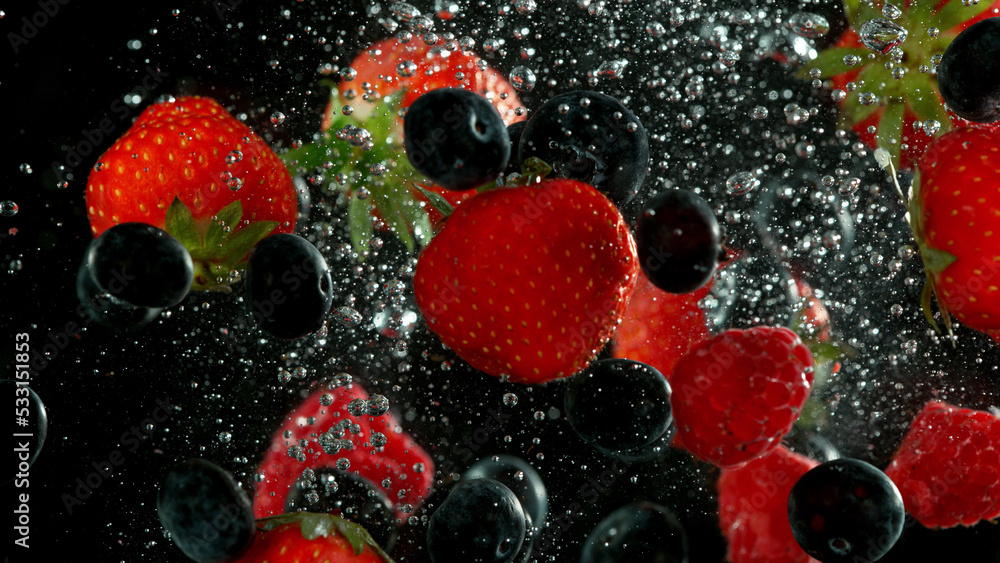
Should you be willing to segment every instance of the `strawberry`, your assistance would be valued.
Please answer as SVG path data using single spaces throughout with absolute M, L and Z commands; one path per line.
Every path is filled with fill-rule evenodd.
M 816 562 L 796 542 L 790 526 L 788 511 L 788 496 L 796 481 L 809 470 L 818 465 L 816 461 L 790 451 L 783 446 L 779 446 L 771 452 L 740 467 L 723 469 L 717 483 L 720 527 L 728 542 L 727 560 L 731 563 L 809 563 Z
M 816 59 L 805 64 L 798 74 L 799 78 L 810 79 L 817 68 L 822 78 L 831 80 L 835 98 L 840 104 L 840 128 L 853 128 L 868 147 L 888 150 L 897 169 L 912 169 L 933 137 L 948 130 L 960 120 L 947 112 L 942 101 L 936 75 L 930 71 L 949 44 L 963 29 L 991 15 L 991 8 L 1000 7 L 1000 0 L 963 5 L 961 0 L 936 0 L 899 4 L 902 14 L 890 22 L 897 30 L 887 29 L 881 38 L 896 36 L 896 40 L 886 40 L 873 58 L 869 58 L 876 49 L 864 46 L 862 25 L 874 19 L 885 20 L 882 1 L 872 4 L 855 0 L 843 0 L 850 26 L 832 47 L 820 53 Z M 854 57 L 855 64 L 848 66 L 844 61 Z M 939 30 L 935 36 L 929 33 L 930 28 Z
M 919 166 L 919 182 L 915 183 L 916 192 L 910 199 L 910 220 L 929 279 L 924 292 L 925 313 L 934 325 L 929 306 L 932 292 L 936 296 L 946 324 L 950 326 L 951 315 L 972 329 L 986 332 L 996 340 L 1000 335 L 1000 283 L 996 278 L 1000 263 L 1000 243 L 993 242 L 1000 229 L 1000 208 L 996 196 L 996 186 L 1000 176 L 1000 151 L 992 128 L 979 126 L 957 129 L 937 139 L 928 148 Z
M 710 336 L 704 313 L 698 304 L 710 291 L 710 284 L 690 293 L 674 294 L 656 288 L 643 274 L 614 338 L 614 356 L 642 362 L 655 368 L 669 379 L 677 362 L 691 347 Z
M 272 232 L 293 232 L 297 216 L 297 196 L 289 174 L 281 161 L 262 139 L 230 114 L 217 101 L 203 97 L 183 97 L 154 104 L 145 110 L 121 138 L 99 158 L 88 179 L 86 202 L 93 234 L 97 236 L 113 225 L 130 222 L 142 222 L 165 230 L 183 243 L 190 252 L 195 265 L 194 289 L 224 288 L 232 280 L 233 270 L 241 269 L 247 254 L 257 242 Z
M 235 561 L 239 563 L 263 563 L 285 561 L 301 563 L 392 563 L 391 559 L 374 541 L 364 528 L 354 523 L 332 515 L 305 513 L 301 512 L 258 520 L 256 533 L 248 550 Z
M 404 520 L 430 494 L 435 467 L 429 455 L 404 432 L 399 431 L 399 423 L 392 413 L 354 415 L 349 412 L 353 401 L 368 401 L 372 407 L 366 412 L 376 413 L 381 410 L 376 405 L 385 398 L 375 401 L 356 383 L 348 383 L 336 387 L 318 390 L 303 401 L 274 435 L 270 446 L 256 473 L 265 477 L 258 482 L 253 507 L 255 516 L 259 518 L 284 513 L 289 492 L 305 470 L 336 466 L 340 458 L 350 462 L 347 471 L 369 481 L 372 486 L 383 492 L 394 507 L 397 518 Z M 370 444 L 376 431 L 387 439 L 384 447 L 376 448 Z M 349 425 L 357 425 L 361 431 L 355 434 L 349 429 Z
M 801 413 L 813 383 L 813 359 L 809 350 L 794 332 L 784 327 L 773 328 L 762 326 L 744 330 L 730 329 L 699 343 L 681 358 L 674 369 L 671 381 L 673 392 L 671 401 L 678 430 L 678 442 L 702 460 L 724 467 L 737 466 L 762 456 L 778 446 L 782 437 L 788 432 Z
M 351 239 L 356 252 L 363 258 L 368 252 L 368 242 L 374 233 L 373 217 L 378 227 L 391 229 L 410 250 L 429 241 L 433 230 L 442 217 L 423 190 L 439 195 L 455 206 L 475 194 L 475 190 L 450 192 L 428 182 L 413 170 L 403 151 L 401 113 L 424 92 L 440 88 L 462 88 L 481 94 L 494 105 L 507 124 L 523 119 L 524 110 L 512 86 L 496 71 L 474 54 L 445 48 L 451 44 L 429 46 L 422 40 L 403 42 L 393 37 L 374 43 L 341 72 L 344 79 L 332 89 L 321 126 L 322 136 L 317 142 L 290 150 L 283 157 L 292 169 L 323 179 L 330 188 L 348 195 Z
M 907 511 L 927 528 L 947 528 L 960 525 L 971 526 L 982 520 L 994 520 L 1000 516 L 1000 417 L 988 412 L 963 408 L 939 402 L 929 402 L 913 420 L 910 429 L 886 470 L 886 474 L 897 486 L 902 496 Z
M 638 262 L 635 244 L 621 215 L 611 201 L 590 186 L 574 180 L 548 180 L 527 186 L 502 188 L 478 195 L 457 208 L 418 259 L 414 280 L 415 300 L 433 332 L 470 365 L 491 375 L 504 376 L 521 383 L 539 383 L 572 375 L 587 366 L 610 337 L 621 319 L 638 279 Z

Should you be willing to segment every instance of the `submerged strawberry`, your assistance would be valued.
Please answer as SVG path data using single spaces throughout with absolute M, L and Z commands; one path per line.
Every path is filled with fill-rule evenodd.
M 507 125 L 523 118 L 524 110 L 513 88 L 503 76 L 474 54 L 458 50 L 454 44 L 427 45 L 425 41 L 416 39 L 405 43 L 397 38 L 388 38 L 377 42 L 359 55 L 341 74 L 343 80 L 332 89 L 321 127 L 322 135 L 316 142 L 290 150 L 283 157 L 291 169 L 307 174 L 313 183 L 348 196 L 350 231 L 353 245 L 358 255 L 365 256 L 376 226 L 391 229 L 410 250 L 429 242 L 433 228 L 441 218 L 421 189 L 446 197 L 455 206 L 475 194 L 475 190 L 449 193 L 427 181 L 412 168 L 403 151 L 403 113 L 422 93 L 441 88 L 460 88 L 480 94 L 493 104 Z
M 297 196 L 287 169 L 266 143 L 213 99 L 201 97 L 183 97 L 154 104 L 145 110 L 123 136 L 99 158 L 89 177 L 86 192 L 87 211 L 95 237 L 114 225 L 131 222 L 145 223 L 165 230 L 179 240 L 191 253 L 195 269 L 194 289 L 222 288 L 235 280 L 234 271 L 241 269 L 247 254 L 256 243 L 270 233 L 293 231 L 297 216 Z
M 587 366 L 610 337 L 624 313 L 639 275 L 635 244 L 622 217 L 611 201 L 587 184 L 571 180 L 547 180 L 534 185 L 499 189 L 479 195 L 458 207 L 419 258 L 414 279 L 415 299 L 431 330 L 471 366 L 495 376 L 509 376 L 512 382 L 540 383 L 572 375 Z
M 870 4 L 853 0 L 844 0 L 844 6 L 850 25 L 834 46 L 824 51 L 815 59 L 805 64 L 798 74 L 800 78 L 818 78 L 831 80 L 834 100 L 840 102 L 840 128 L 855 130 L 867 146 L 888 150 L 897 168 L 912 169 L 933 137 L 950 129 L 954 123 L 942 102 L 935 72 L 938 63 L 947 46 L 963 29 L 990 15 L 993 7 L 1000 7 L 1000 2 L 965 3 L 961 0 L 927 0 L 897 5 L 881 2 Z

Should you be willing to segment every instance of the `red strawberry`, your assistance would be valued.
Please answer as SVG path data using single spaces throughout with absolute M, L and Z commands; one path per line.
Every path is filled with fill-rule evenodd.
M 509 376 L 512 381 L 538 383 L 572 375 L 587 366 L 611 336 L 622 317 L 639 275 L 635 244 L 620 213 L 610 201 L 591 186 L 572 180 L 548 180 L 529 186 L 499 189 L 479 195 L 458 207 L 419 258 L 414 279 L 415 299 L 429 326 L 453 350 L 473 367 L 495 376 Z
M 790 451 L 779 445 L 773 451 L 738 468 L 723 469 L 718 481 L 718 493 L 720 526 L 728 542 L 727 559 L 732 563 L 815 563 L 814 559 L 804 552 L 792 535 L 788 513 L 788 497 L 796 481 L 809 470 L 818 465 L 816 461 Z
M 272 232 L 293 232 L 297 216 L 297 198 L 294 186 L 284 165 L 264 141 L 212 99 L 201 97 L 183 97 L 172 101 L 156 103 L 145 110 L 123 136 L 99 158 L 88 179 L 86 201 L 93 234 L 97 236 L 113 225 L 129 222 L 143 222 L 168 231 L 189 249 L 195 262 L 195 290 L 226 284 L 231 270 L 238 267 L 256 242 Z
M 841 100 L 840 127 L 854 129 L 867 146 L 888 150 L 897 168 L 912 169 L 935 134 L 948 131 L 957 118 L 952 118 L 944 107 L 937 84 L 936 74 L 927 70 L 934 66 L 931 57 L 943 53 L 948 44 L 965 28 L 991 15 L 994 7 L 1000 7 L 1000 1 L 979 3 L 957 9 L 947 0 L 940 0 L 935 8 L 924 4 L 897 4 L 904 12 L 891 22 L 910 32 L 897 47 L 903 56 L 896 62 L 887 54 L 879 54 L 873 59 L 867 58 L 874 52 L 863 45 L 858 35 L 863 23 L 876 18 L 886 19 L 880 12 L 883 3 L 845 2 L 845 9 L 850 25 L 834 46 L 820 53 L 819 57 L 805 64 L 799 72 L 799 77 L 809 79 L 811 69 L 820 69 L 822 79 L 830 79 L 835 92 L 844 96 Z M 939 131 L 929 134 L 922 128 L 929 120 L 939 123 Z M 875 102 L 865 106 L 861 101 L 861 94 L 874 94 Z M 845 65 L 845 57 L 856 57 L 858 62 L 852 66 Z M 926 31 L 933 28 L 941 31 L 933 37 Z M 846 85 L 853 82 L 856 87 L 852 93 Z
M 737 466 L 759 457 L 776 448 L 798 418 L 807 399 L 813 382 L 813 361 L 811 353 L 795 333 L 786 328 L 756 327 L 744 330 L 728 330 L 698 344 L 679 360 L 671 378 L 673 410 L 680 443 L 700 459 L 724 467 Z
M 886 471 L 901 493 L 907 511 L 926 527 L 947 528 L 959 525 L 971 526 L 982 520 L 994 520 L 1000 516 L 1000 417 L 988 412 L 962 408 L 938 402 L 929 402 L 912 422 L 911 427 Z
M 395 508 L 397 517 L 405 520 L 431 491 L 435 465 L 426 452 L 401 430 L 398 421 L 390 412 L 377 416 L 366 415 L 356 416 L 349 414 L 348 407 L 353 400 L 369 400 L 367 393 L 356 382 L 331 389 L 322 389 L 313 393 L 291 414 L 276 434 L 256 473 L 265 477 L 258 483 L 254 500 L 254 515 L 259 518 L 284 513 L 287 496 L 304 470 L 335 466 L 342 457 L 351 463 L 347 471 L 368 480 L 374 487 L 382 491 Z M 348 430 L 338 440 L 343 447 L 335 453 L 326 453 L 322 445 L 330 436 L 325 434 L 340 421 L 360 425 L 361 431 L 355 435 Z M 378 450 L 370 445 L 373 432 L 379 432 L 387 438 L 386 446 Z M 300 454 L 306 458 L 301 462 L 293 457 Z
M 256 521 L 258 528 L 248 551 L 235 561 L 242 563 L 294 562 L 299 563 L 391 563 L 389 556 L 378 546 L 361 526 L 338 517 L 324 514 L 296 513 Z
M 925 290 L 925 311 L 929 313 L 930 291 L 934 292 L 947 322 L 951 315 L 969 327 L 989 333 L 995 339 L 1000 336 L 1000 282 L 996 278 L 1000 265 L 1000 242 L 994 242 L 1000 234 L 1000 204 L 996 197 L 997 184 L 1000 179 L 1000 151 L 995 134 L 989 127 L 967 127 L 947 133 L 930 145 L 920 164 L 917 192 L 911 199 L 911 224 L 930 280 Z
M 697 304 L 709 293 L 710 284 L 690 293 L 682 294 L 671 294 L 656 287 L 642 274 L 638 285 L 614 338 L 614 356 L 642 362 L 654 367 L 669 379 L 678 360 L 696 344 L 710 336 L 704 313 Z
M 331 93 L 321 127 L 326 134 L 321 141 L 286 152 L 285 159 L 300 171 L 315 176 L 314 171 L 319 170 L 330 180 L 337 178 L 330 186 L 350 196 L 350 231 L 355 250 L 363 256 L 374 233 L 372 217 L 378 222 L 378 227 L 391 229 L 412 251 L 418 242 L 426 245 L 442 215 L 414 185 L 438 193 L 454 206 L 473 196 L 476 190 L 449 192 L 431 184 L 413 170 L 403 150 L 401 112 L 422 94 L 437 88 L 463 88 L 480 94 L 492 102 L 507 124 L 523 119 L 524 110 L 512 86 L 496 71 L 474 54 L 448 50 L 442 45 L 432 47 L 418 39 L 404 44 L 394 37 L 377 42 L 355 59 L 343 73 L 345 79 Z

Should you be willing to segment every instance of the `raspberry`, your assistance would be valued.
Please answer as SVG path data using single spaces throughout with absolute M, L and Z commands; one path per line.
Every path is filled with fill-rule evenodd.
M 761 456 L 775 448 L 798 418 L 813 383 L 813 360 L 810 352 L 795 333 L 786 328 L 757 327 L 744 330 L 728 330 L 698 344 L 679 361 L 670 380 L 674 391 L 672 403 L 680 441 L 690 452 L 705 461 L 724 467 L 736 466 Z
M 643 274 L 638 284 L 615 336 L 614 356 L 649 364 L 669 379 L 678 360 L 696 343 L 709 337 L 705 314 L 698 306 L 698 302 L 708 294 L 710 284 L 687 294 L 672 294 L 656 287 Z
M 982 520 L 993 520 L 1000 516 L 1000 418 L 988 412 L 962 408 L 939 402 L 929 402 L 915 418 L 910 429 L 886 471 L 901 493 L 907 511 L 927 528 L 947 528 L 959 525 L 971 526 Z
M 807 563 L 816 561 L 805 553 L 794 539 L 788 517 L 788 497 L 793 486 L 802 475 L 817 465 L 815 461 L 790 451 L 783 446 L 779 446 L 770 453 L 735 469 L 723 469 L 718 484 L 719 515 L 721 528 L 728 541 L 728 560 L 732 563 Z

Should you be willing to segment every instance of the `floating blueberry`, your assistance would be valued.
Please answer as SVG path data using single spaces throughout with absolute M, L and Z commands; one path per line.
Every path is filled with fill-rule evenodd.
M 106 230 L 90 245 L 86 259 L 87 267 L 94 280 L 102 290 L 127 303 L 137 307 L 162 308 L 173 306 L 181 302 L 190 290 L 194 277 L 192 259 L 183 244 L 163 230 L 143 223 L 122 223 Z
M 891 480 L 874 466 L 859 460 L 843 458 L 824 463 L 805 473 L 794 485 L 788 499 L 789 518 L 795 539 L 808 554 L 822 562 L 866 562 L 878 560 L 890 550 L 902 533 L 905 512 L 901 495 Z
M 677 294 L 691 292 L 705 285 L 713 276 L 723 253 L 721 229 L 715 216 L 708 204 L 699 196 L 687 190 L 672 189 L 660 193 L 648 200 L 638 220 L 636 241 L 640 266 L 653 284 L 665 291 Z
M 462 476 L 463 480 L 486 478 L 493 479 L 508 487 L 519 500 L 526 516 L 530 517 L 532 526 L 539 528 L 543 527 L 548 513 L 548 497 L 545 485 L 540 474 L 529 464 L 520 458 L 508 455 L 500 455 L 482 459 L 473 464 Z
M 360 524 L 368 531 L 380 546 L 387 550 L 391 550 L 397 534 L 393 508 L 386 496 L 366 479 L 358 475 L 341 471 L 330 467 L 313 470 L 306 470 L 289 492 L 286 498 L 285 513 L 301 511 L 316 513 L 331 513 Z
M 650 502 L 637 502 L 620 508 L 601 521 L 589 535 L 583 547 L 580 563 L 631 563 L 639 561 L 661 563 L 686 563 L 688 559 L 687 536 L 681 524 L 673 513 L 664 507 Z
M 214 562 L 234 559 L 248 547 L 255 531 L 255 523 L 248 497 L 229 473 L 211 462 L 201 459 L 192 459 L 172 469 L 166 477 L 159 492 L 157 500 L 157 510 L 161 523 L 169 531 L 174 542 L 188 558 L 198 562 Z
M 430 518 L 427 536 L 428 552 L 433 563 L 511 563 L 518 553 L 524 540 L 526 528 L 524 512 L 518 499 L 508 487 L 492 479 L 475 479 L 459 483 Z
M 302 237 L 291 234 L 276 234 L 263 239 L 251 252 L 247 261 L 246 278 L 251 311 L 264 330 L 275 337 L 286 339 L 295 339 L 316 331 L 321 327 L 332 305 L 332 277 L 326 261 L 314 245 Z
M 76 291 L 80 304 L 79 312 L 90 322 L 94 322 L 116 331 L 127 331 L 136 329 L 152 321 L 161 312 L 163 308 L 137 307 L 119 299 L 102 288 L 94 279 L 88 266 L 88 261 L 85 256 L 78 270 L 76 281 Z
M 519 142 L 517 160 L 521 163 L 534 155 L 552 166 L 554 177 L 575 179 L 590 184 L 606 195 L 621 209 L 636 196 L 646 177 L 649 158 L 649 149 L 647 133 L 638 118 L 618 100 L 610 96 L 592 91 L 573 91 L 553 97 L 540 106 L 526 124 Z
M 1000 120 L 1000 18 L 992 17 L 973 24 L 959 34 L 947 47 L 942 57 L 938 72 L 938 83 L 942 97 L 949 108 L 961 117 L 970 121 L 986 123 Z
M 464 190 L 474 188 L 492 181 L 505 169 L 510 158 L 510 142 L 506 128 L 499 113 L 484 97 L 464 89 L 442 88 L 433 90 L 419 97 L 407 110 L 404 122 L 404 144 L 408 158 L 414 167 L 440 186 L 452 190 Z
M 527 122 L 528 121 L 520 121 L 507 126 L 508 137 L 510 141 L 510 156 L 508 164 L 503 172 L 506 176 L 513 173 L 520 173 L 522 162 L 517 158 L 519 142 Z
M 564 398 L 566 417 L 572 427 L 584 440 L 608 451 L 629 451 L 651 444 L 667 432 L 673 419 L 670 401 L 671 389 L 665 377 L 656 369 L 643 363 L 625 359 L 607 359 L 593 362 L 587 369 L 574 376 L 568 384 Z

